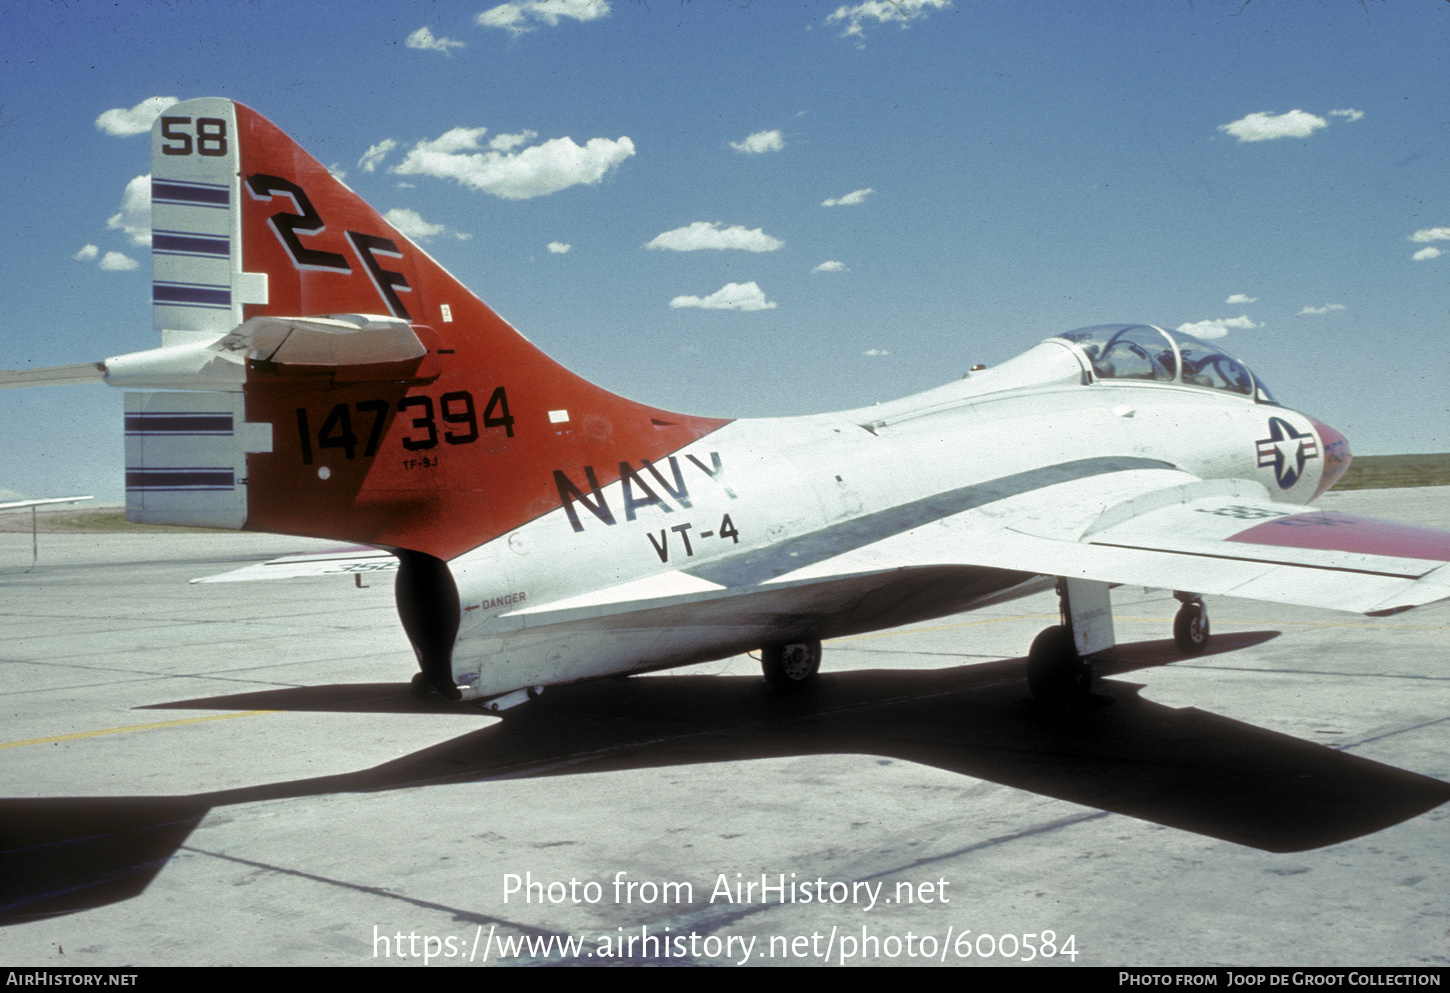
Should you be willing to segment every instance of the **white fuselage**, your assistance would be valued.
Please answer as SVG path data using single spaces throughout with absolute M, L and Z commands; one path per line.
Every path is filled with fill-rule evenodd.
M 1049 340 L 1007 363 L 910 398 L 853 411 L 801 417 L 734 421 L 653 467 L 632 461 L 634 476 L 601 488 L 607 516 L 578 500 L 453 561 L 464 616 L 452 662 L 455 678 L 470 699 L 528 687 L 701 662 L 780 642 L 832 637 L 940 616 L 1042 589 L 1041 577 L 1002 570 L 961 567 L 821 577 L 819 564 L 833 556 L 966 507 L 990 518 L 996 507 L 1012 510 L 1011 526 L 1073 540 L 1115 497 L 1110 480 L 1132 478 L 1135 493 L 1145 473 L 1162 475 L 1165 487 L 1185 477 L 1258 480 L 1279 500 L 1307 503 L 1318 485 L 1323 461 L 1316 461 L 1286 490 L 1255 454 L 1269 414 L 1291 419 L 1300 431 L 1312 430 L 1308 417 L 1225 391 L 1129 380 L 1085 382 L 1082 361 L 1070 346 Z M 1063 505 L 1052 498 L 1056 484 L 1094 477 L 1105 479 L 1101 500 Z

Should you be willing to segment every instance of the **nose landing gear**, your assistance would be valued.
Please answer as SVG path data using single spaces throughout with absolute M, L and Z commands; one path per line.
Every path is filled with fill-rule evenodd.
M 1190 656 L 1199 654 L 1206 648 L 1210 635 L 1210 625 L 1206 608 L 1201 598 L 1197 594 L 1178 591 L 1174 595 L 1182 605 L 1175 616 L 1173 628 L 1175 643 L 1182 653 Z

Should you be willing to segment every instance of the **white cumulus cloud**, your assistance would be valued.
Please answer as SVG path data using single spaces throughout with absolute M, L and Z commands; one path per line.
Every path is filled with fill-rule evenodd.
M 950 0 L 868 0 L 859 4 L 839 6 L 826 20 L 826 25 L 845 24 L 842 36 L 864 37 L 863 24 L 874 20 L 877 24 L 897 23 L 904 29 L 913 21 L 926 16 L 931 10 L 941 10 L 950 6 Z
M 121 211 L 108 219 L 107 226 L 112 229 L 124 231 L 134 245 L 149 245 L 151 241 L 151 200 L 150 196 L 151 176 L 146 174 L 134 178 L 128 183 L 124 192 Z
M 388 210 L 384 216 L 388 223 L 405 236 L 416 241 L 426 240 L 443 233 L 446 229 L 444 225 L 427 222 L 415 211 L 403 207 Z
M 441 235 L 446 235 L 462 240 L 469 240 L 472 235 L 452 230 L 445 225 L 428 222 L 415 211 L 405 208 L 394 208 L 386 212 L 385 219 L 404 236 L 416 242 L 424 242 Z
M 761 228 L 749 230 L 739 225 L 726 228 L 722 222 L 710 223 L 701 221 L 660 234 L 643 247 L 650 249 L 659 249 L 684 252 L 708 249 L 726 250 L 735 249 L 756 252 L 774 251 L 782 247 L 785 242 L 765 234 Z
M 886 356 L 890 354 L 888 350 L 882 349 L 877 349 L 873 348 L 864 351 L 862 354 L 866 356 L 876 357 L 879 356 Z
M 669 306 L 673 308 L 691 308 L 754 311 L 776 308 L 777 304 L 766 299 L 765 295 L 755 282 L 744 283 L 729 283 L 714 293 L 706 297 L 692 296 L 678 296 L 671 300 Z
M 838 198 L 829 198 L 822 202 L 821 206 L 828 207 L 842 205 L 856 205 L 862 203 L 867 196 L 875 192 L 871 187 L 854 191 Z
M 538 136 L 537 132 L 530 130 L 526 130 L 515 134 L 500 134 L 489 140 L 488 146 L 491 150 L 502 152 L 508 152 L 521 145 L 526 144 Z
M 611 8 L 607 0 L 514 0 L 494 7 L 477 15 L 476 25 L 507 30 L 516 36 L 536 29 L 539 23 L 552 27 L 557 26 L 564 17 L 585 23 L 611 14 Z
M 746 154 L 761 154 L 769 152 L 782 150 L 785 146 L 782 131 L 774 130 L 757 132 L 749 135 L 740 142 L 730 142 L 731 147 L 737 151 Z
M 847 267 L 844 263 L 833 260 L 828 260 L 813 268 L 811 272 L 837 272 L 848 271 Z
M 547 246 L 547 250 L 553 254 L 564 254 L 571 250 L 572 244 L 555 241 L 551 241 Z
M 1450 227 L 1437 227 L 1418 230 L 1408 237 L 1413 242 L 1426 243 L 1438 240 L 1450 240 Z
M 1241 316 L 1236 318 L 1218 319 L 1183 324 L 1174 329 L 1179 332 L 1195 336 L 1204 339 L 1212 339 L 1224 337 L 1232 329 L 1246 330 L 1258 328 L 1263 326 L 1253 322 L 1246 316 Z
M 1307 305 L 1295 316 L 1320 315 L 1336 311 L 1341 311 L 1347 309 L 1345 305 L 1337 304 L 1327 304 L 1319 307 Z
M 1240 142 L 1253 142 L 1283 138 L 1302 138 L 1311 135 L 1315 130 L 1326 127 L 1328 123 L 1322 118 L 1295 108 L 1287 113 L 1277 115 L 1266 112 L 1252 113 L 1236 121 L 1219 126 L 1219 130 L 1234 136 Z
M 110 109 L 99 115 L 94 124 L 98 129 L 115 136 L 127 136 L 150 132 L 154 120 L 166 109 L 180 101 L 175 97 L 157 96 L 146 99 L 129 110 L 121 108 Z
M 1450 240 L 1450 227 L 1436 227 L 1418 230 L 1408 237 L 1412 242 L 1424 244 L 1434 241 L 1443 240 Z M 1443 253 L 1438 247 L 1430 246 L 1415 252 L 1412 256 L 1412 261 L 1425 261 L 1440 257 Z
M 139 263 L 122 253 L 109 250 L 101 259 L 98 264 L 100 269 L 110 271 L 126 271 L 138 268 Z
M 632 142 L 627 136 L 614 140 L 592 138 L 582 147 L 568 137 L 554 139 L 514 152 L 508 150 L 537 136 L 533 132 L 501 136 L 503 149 L 482 150 L 479 141 L 487 129 L 454 128 L 434 141 L 420 141 L 391 172 L 403 175 L 427 175 L 454 180 L 469 188 L 505 199 L 527 199 L 556 192 L 575 185 L 596 185 L 611 170 L 636 153 Z
M 370 146 L 357 163 L 365 172 L 374 172 L 389 152 L 396 148 L 398 143 L 392 139 L 386 139 L 381 142 Z
M 1248 304 L 1257 302 L 1258 298 L 1250 297 L 1241 293 L 1235 293 L 1226 299 L 1225 304 Z
M 423 150 L 430 154 L 451 155 L 479 149 L 479 138 L 487 133 L 487 128 L 454 128 L 432 141 L 419 142 L 414 151 Z
M 72 257 L 75 261 L 88 262 L 96 259 L 98 255 L 99 251 L 97 246 L 93 244 L 86 244 L 76 253 Z
M 1347 121 L 1356 121 L 1364 117 L 1364 112 L 1350 108 L 1348 109 L 1337 109 L 1329 111 L 1331 116 L 1338 116 L 1343 118 Z
M 408 48 L 422 50 L 440 51 L 446 55 L 452 54 L 450 49 L 464 47 L 464 43 L 444 37 L 435 37 L 429 28 L 425 25 L 408 36 L 405 43 Z

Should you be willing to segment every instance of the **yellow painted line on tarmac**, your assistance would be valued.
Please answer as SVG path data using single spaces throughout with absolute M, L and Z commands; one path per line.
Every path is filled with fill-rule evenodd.
M 82 739 L 107 735 L 187 725 L 198 723 L 278 713 L 282 712 L 275 710 L 254 710 L 242 712 L 207 716 L 97 730 L 50 737 L 0 743 L 0 749 Z

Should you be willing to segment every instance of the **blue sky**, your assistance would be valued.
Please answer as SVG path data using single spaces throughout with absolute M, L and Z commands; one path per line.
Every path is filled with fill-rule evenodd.
M 509 3 L 73 3 L 0 5 L 0 167 L 9 237 L 0 242 L 0 369 L 89 361 L 159 345 L 151 326 L 149 249 L 125 203 L 128 183 L 149 172 L 148 138 L 126 126 L 151 98 L 234 97 L 274 121 L 378 208 L 426 233 L 423 246 L 519 329 L 569 367 L 616 392 L 669 409 L 719 416 L 781 415 L 847 408 L 931 388 L 978 362 L 996 363 L 1063 329 L 1115 321 L 1197 326 L 1254 368 L 1284 402 L 1335 425 L 1361 455 L 1450 450 L 1450 57 L 1450 4 L 1443 0 L 1110 2 L 908 0 L 850 3 L 630 0 L 519 0 Z M 122 500 L 121 393 L 98 386 L 0 393 L 0 499 L 86 493 Z M 589 152 L 570 168 L 563 138 Z

